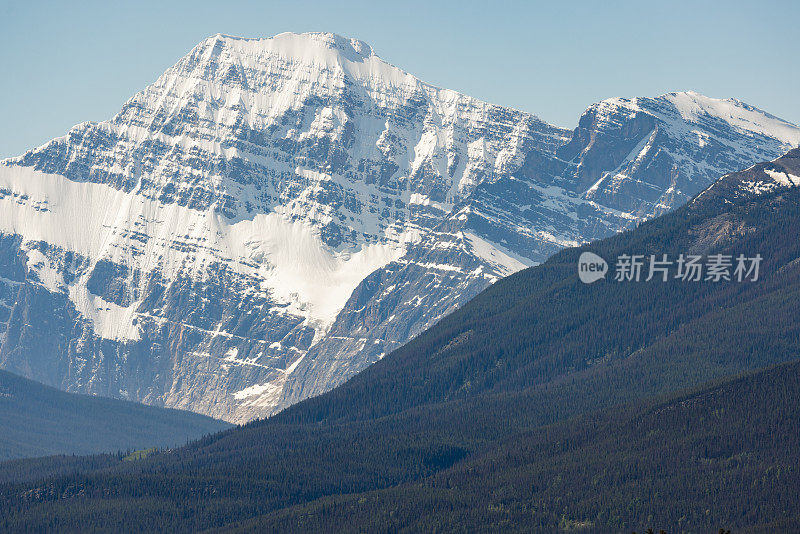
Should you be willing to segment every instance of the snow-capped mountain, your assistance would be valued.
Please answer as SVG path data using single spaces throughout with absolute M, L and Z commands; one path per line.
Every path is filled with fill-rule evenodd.
M 78 124 L 65 136 L 0 164 L 0 349 L 1 367 L 61 388 L 189 409 L 240 423 L 335 386 L 436 321 L 498 278 L 543 260 L 562 247 L 608 235 L 684 203 L 722 174 L 774 158 L 800 143 L 800 128 L 739 102 L 680 92 L 655 98 L 611 99 L 590 107 L 573 132 L 547 124 L 528 113 L 497 106 L 427 84 L 378 58 L 366 43 L 330 34 L 317 33 L 246 39 L 217 35 L 202 42 L 107 122 Z
M 760 151 L 782 154 L 787 148 L 799 145 L 798 127 L 734 99 L 726 100 L 712 99 L 694 92 L 668 94 L 657 98 L 611 99 L 593 105 L 584 115 L 570 143 L 559 151 L 559 157 L 572 160 L 576 155 L 590 151 L 595 154 L 582 156 L 575 174 L 582 197 L 646 218 L 660 214 L 690 199 L 719 177 L 721 169 L 741 169 L 753 164 L 752 155 Z

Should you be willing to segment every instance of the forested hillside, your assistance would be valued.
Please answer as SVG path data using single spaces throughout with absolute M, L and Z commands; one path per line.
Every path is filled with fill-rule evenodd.
M 202 440 L 190 446 L 135 461 L 107 459 L 75 466 L 76 473 L 45 478 L 46 465 L 22 462 L 6 468 L 0 490 L 0 528 L 80 530 L 86 528 L 188 531 L 235 526 L 247 529 L 273 526 L 293 530 L 386 527 L 455 530 L 505 527 L 555 529 L 707 531 L 718 528 L 755 527 L 800 516 L 800 503 L 790 498 L 798 477 L 790 458 L 797 457 L 797 365 L 781 366 L 740 380 L 731 377 L 800 358 L 800 332 L 796 304 L 800 295 L 800 188 L 755 186 L 779 169 L 800 177 L 800 150 L 781 159 L 729 177 L 681 209 L 611 239 L 560 253 L 544 264 L 502 280 L 430 330 L 332 392 L 304 402 L 273 417 Z M 589 249 L 612 264 L 620 255 L 738 255 L 763 257 L 758 280 L 616 282 L 613 274 L 588 286 L 577 279 L 578 256 Z
M 152 407 L 119 400 L 67 393 L 0 370 L 0 460 L 61 454 L 88 454 L 160 447 L 184 446 L 189 441 L 231 427 L 227 423 L 189 412 Z
M 580 417 L 507 437 L 496 447 L 422 481 L 380 491 L 322 498 L 309 504 L 299 505 L 238 526 L 237 531 L 310 532 L 349 532 L 405 529 L 418 532 L 459 531 L 462 525 L 481 525 L 484 530 L 518 531 L 644 532 L 649 528 L 671 532 L 710 532 L 766 522 L 764 532 L 789 532 L 800 523 L 800 507 L 797 503 L 800 474 L 795 461 L 800 451 L 800 363 L 792 362 L 662 402 L 641 404 Z

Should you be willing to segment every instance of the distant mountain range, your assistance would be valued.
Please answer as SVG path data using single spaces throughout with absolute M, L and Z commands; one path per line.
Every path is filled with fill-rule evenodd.
M 340 384 L 452 312 L 499 278 L 543 261 L 561 248 L 609 236 L 683 204 L 723 174 L 774 158 L 800 144 L 800 128 L 736 100 L 718 100 L 687 91 L 653 98 L 609 99 L 589 107 L 573 131 L 552 126 L 529 114 L 431 86 L 380 59 L 366 43 L 332 34 L 315 33 L 248 39 L 217 35 L 203 41 L 149 86 L 131 98 L 109 122 L 78 124 L 61 138 L 0 163 L 0 367 L 58 388 L 195 411 L 238 423 L 263 416 Z
M 272 417 L 200 441 L 183 448 L 127 462 L 90 458 L 69 460 L 70 472 L 38 460 L 0 466 L 0 525 L 13 530 L 144 530 L 195 531 L 219 527 L 227 531 L 350 531 L 391 530 L 461 532 L 465 530 L 621 532 L 668 531 L 717 532 L 719 528 L 755 532 L 790 530 L 800 521 L 796 459 L 800 451 L 798 416 L 800 329 L 797 316 L 800 281 L 800 149 L 782 157 L 723 177 L 682 207 L 608 239 L 560 252 L 542 264 L 502 279 L 430 329 L 332 391 L 297 404 Z M 705 264 L 715 258 L 762 257 L 758 278 L 686 281 L 674 275 L 637 281 L 617 280 L 613 273 L 589 285 L 578 280 L 578 261 L 585 251 L 614 262 L 622 256 L 699 256 Z
M 0 461 L 16 458 L 39 456 L 111 453 L 181 446 L 192 440 L 229 428 L 229 424 L 190 412 L 158 408 L 120 400 L 66 393 L 0 370 Z

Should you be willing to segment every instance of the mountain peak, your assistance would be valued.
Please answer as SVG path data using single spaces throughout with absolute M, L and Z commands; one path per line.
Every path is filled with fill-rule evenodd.
M 309 32 L 301 33 L 285 32 L 270 38 L 277 42 L 305 42 L 312 43 L 326 47 L 332 50 L 337 50 L 349 57 L 357 57 L 366 58 L 375 55 L 371 46 L 365 42 L 354 38 L 345 37 L 335 33 L 325 32 Z
M 599 111 L 602 117 L 609 117 L 620 110 L 629 113 L 643 112 L 654 116 L 684 132 L 686 125 L 702 125 L 716 130 L 732 128 L 752 138 L 762 137 L 776 139 L 788 147 L 800 146 L 800 128 L 796 125 L 739 100 L 732 98 L 723 99 L 710 97 L 695 91 L 689 90 L 680 92 L 671 92 L 656 97 L 610 98 L 595 104 L 589 109 Z
M 731 98 L 725 99 L 712 98 L 693 91 L 669 93 L 660 97 L 670 102 L 679 112 L 684 120 L 691 123 L 696 123 L 701 117 L 705 116 L 723 120 L 740 129 L 757 134 L 769 135 L 793 146 L 800 144 L 800 129 L 795 125 L 739 100 Z
M 286 32 L 270 37 L 244 37 L 228 35 L 220 33 L 211 36 L 203 40 L 196 48 L 202 50 L 214 49 L 218 53 L 223 49 L 233 50 L 248 55 L 259 55 L 265 53 L 270 53 L 283 57 L 290 57 L 303 60 L 314 59 L 321 61 L 334 58 L 351 62 L 360 62 L 376 55 L 371 46 L 363 41 L 329 32 L 307 32 L 303 33 Z

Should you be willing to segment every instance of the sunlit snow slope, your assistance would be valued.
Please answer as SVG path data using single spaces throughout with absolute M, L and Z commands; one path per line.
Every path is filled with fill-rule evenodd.
M 676 93 L 655 98 L 613 99 L 591 106 L 573 132 L 546 124 L 530 114 L 481 102 L 459 93 L 430 86 L 380 59 L 361 41 L 320 33 L 246 39 L 217 35 L 203 41 L 152 84 L 129 100 L 110 122 L 79 124 L 64 136 L 0 165 L 0 366 L 59 388 L 188 409 L 240 423 L 333 387 L 410 338 L 502 276 L 538 262 L 562 247 L 608 235 L 681 204 L 721 175 L 777 156 L 800 143 L 800 129 L 738 101 L 711 99 L 695 93 Z

